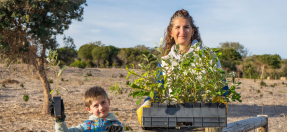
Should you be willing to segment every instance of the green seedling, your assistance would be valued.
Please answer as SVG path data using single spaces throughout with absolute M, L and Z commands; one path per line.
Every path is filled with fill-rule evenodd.
M 85 77 L 83 81 L 87 81 L 87 77 Z
M 236 89 L 239 89 L 240 82 L 235 82 L 235 71 L 228 74 L 232 78 L 230 82 L 225 81 L 227 75 L 223 69 L 217 66 L 218 58 L 223 54 L 217 49 L 214 50 L 207 47 L 200 48 L 200 42 L 191 47 L 193 50 L 188 54 L 184 53 L 180 56 L 185 56 L 176 61 L 175 58 L 165 58 L 157 57 L 151 54 L 147 55 L 143 54 L 143 58 L 147 64 L 143 63 L 139 64 L 143 73 L 138 73 L 134 71 L 134 64 L 132 69 L 126 68 L 128 74 L 126 77 L 126 85 L 132 88 L 132 91 L 128 94 L 134 98 L 140 97 L 139 98 L 136 104 L 140 103 L 143 96 L 147 96 L 151 97 L 152 102 L 158 101 L 160 103 L 168 102 L 169 105 L 171 101 L 179 103 L 224 103 L 232 101 L 237 101 L 241 102 L 240 98 L 241 98 L 240 94 L 236 92 Z M 110 88 L 112 92 L 116 91 L 120 91 L 122 87 L 115 83 L 115 86 Z M 229 90 L 223 90 L 222 88 L 230 84 Z M 162 67 L 158 67 L 157 64 L 163 62 L 167 65 L 162 65 Z M 162 47 L 160 46 L 156 49 L 162 54 Z M 179 45 L 176 45 L 176 51 L 179 55 Z M 160 73 L 168 73 L 170 74 L 160 75 Z M 226 96 L 222 95 L 227 92 L 228 92 Z M 172 96 L 166 96 L 166 93 L 170 95 Z M 162 82 L 156 80 L 164 80 Z M 171 63 L 173 62 L 177 65 Z M 132 77 L 132 79 L 128 78 Z
M 116 113 L 113 115 L 118 116 L 119 115 L 118 112 L 114 112 Z
M 53 70 L 55 72 L 56 80 L 55 78 L 56 82 L 56 88 L 52 90 L 51 90 L 50 94 L 51 94 L 55 91 L 56 91 L 56 95 L 57 97 L 60 93 L 59 88 L 58 90 L 59 85 L 58 80 L 61 75 L 62 75 L 63 71 L 66 67 L 66 65 L 65 65 L 59 70 L 57 69 L 58 65 L 59 67 L 60 61 L 57 61 L 58 54 L 56 50 L 53 51 L 49 50 L 48 53 L 48 57 L 45 59 L 47 60 L 49 64 L 49 68 Z M 65 88 L 60 86 L 62 88 L 67 91 L 69 90 Z M 53 82 L 52 78 L 50 82 L 49 80 L 49 83 L 53 83 Z
M 3 82 L 2 87 L 6 88 L 5 87 L 5 84 Z
M 21 88 L 24 88 L 24 86 L 22 82 L 20 85 Z

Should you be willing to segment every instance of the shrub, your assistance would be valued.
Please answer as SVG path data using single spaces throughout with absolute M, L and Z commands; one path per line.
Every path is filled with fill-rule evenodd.
M 93 62 L 91 60 L 87 60 L 89 61 L 86 61 L 86 67 L 89 68 L 94 67 L 95 66 Z
M 261 81 L 260 84 L 260 86 L 266 86 L 266 83 L 263 81 Z
M 129 130 L 133 131 L 133 129 L 129 126 L 124 126 L 124 131 L 131 131 Z
M 77 60 L 70 65 L 72 67 L 85 68 L 87 64 L 85 62 L 78 60 Z
M 5 87 L 5 84 L 2 84 L 2 87 Z
M 90 71 L 85 74 L 88 76 L 92 76 L 92 75 L 91 71 Z

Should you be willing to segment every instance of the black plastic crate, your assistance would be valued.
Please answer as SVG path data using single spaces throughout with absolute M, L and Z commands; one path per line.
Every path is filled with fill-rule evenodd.
M 142 125 L 143 128 L 147 128 L 162 127 L 166 128 L 179 127 L 225 127 L 227 126 L 227 122 L 226 109 L 224 104 L 208 103 L 188 103 L 171 105 L 155 103 L 152 103 L 150 108 L 143 108 Z

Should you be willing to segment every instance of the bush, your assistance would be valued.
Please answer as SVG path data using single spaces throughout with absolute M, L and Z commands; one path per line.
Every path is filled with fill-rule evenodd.
M 86 62 L 80 61 L 81 60 L 77 60 L 70 65 L 72 67 L 85 68 L 87 66 Z
M 95 66 L 93 62 L 90 60 L 89 59 L 86 63 L 86 67 L 89 68 L 94 67 Z
M 92 76 L 92 75 L 91 71 L 90 71 L 85 74 L 88 76 Z
M 266 83 L 263 81 L 261 81 L 260 84 L 260 86 L 266 86 Z

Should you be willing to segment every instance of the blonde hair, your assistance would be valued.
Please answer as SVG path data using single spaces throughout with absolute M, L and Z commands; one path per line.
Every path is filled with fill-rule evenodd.
M 90 89 L 85 92 L 84 99 L 85 105 L 86 107 L 90 107 L 91 104 L 92 106 L 92 101 L 95 100 L 99 99 L 100 98 L 108 99 L 108 98 L 107 94 L 103 88 L 99 86 L 94 86 L 96 87 L 91 87 Z
M 171 48 L 175 43 L 175 41 L 173 37 L 171 37 L 171 33 L 173 26 L 173 22 L 175 18 L 183 18 L 188 20 L 189 21 L 192 28 L 193 31 L 194 29 L 194 33 L 192 37 L 191 38 L 191 43 L 193 40 L 197 40 L 197 41 L 202 43 L 202 41 L 199 32 L 198 27 L 194 25 L 194 21 L 193 19 L 186 10 L 182 9 L 183 10 L 179 10 L 174 13 L 170 20 L 170 22 L 165 32 L 164 37 L 165 44 L 163 46 L 163 50 L 162 55 L 164 56 L 168 54 L 170 52 Z

